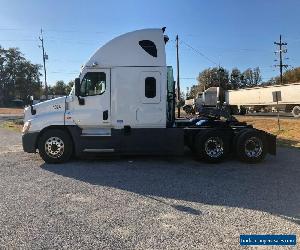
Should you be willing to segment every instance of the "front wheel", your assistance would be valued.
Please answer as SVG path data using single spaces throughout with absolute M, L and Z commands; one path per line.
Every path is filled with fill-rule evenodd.
M 39 139 L 38 144 L 39 153 L 43 160 L 47 163 L 61 163 L 65 162 L 69 160 L 72 154 L 73 150 L 73 144 L 71 139 L 68 133 L 67 133 L 62 130 L 56 129 L 51 129 L 44 132 Z
M 248 130 L 239 135 L 236 141 L 236 154 L 238 158 L 242 161 L 250 163 L 255 163 L 260 161 L 264 159 L 266 155 L 267 152 L 266 143 L 262 135 L 258 132 L 254 130 Z

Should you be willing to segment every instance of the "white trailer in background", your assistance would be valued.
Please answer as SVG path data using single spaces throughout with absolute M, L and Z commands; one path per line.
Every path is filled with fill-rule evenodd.
M 233 113 L 238 113 L 242 114 L 246 112 L 273 112 L 278 110 L 290 113 L 295 117 L 300 117 L 300 83 L 294 83 L 292 84 L 278 85 L 258 87 L 240 89 L 236 90 L 229 90 L 223 91 L 218 87 L 213 87 L 209 88 L 196 100 L 196 104 L 199 103 L 205 106 L 216 106 L 218 102 L 222 103 L 225 102 L 229 106 Z
M 273 112 L 278 109 L 287 112 L 291 112 L 294 117 L 300 117 L 300 83 L 295 83 L 293 84 L 279 85 L 259 87 L 250 88 L 235 90 L 231 90 L 225 91 L 225 102 L 233 108 L 237 108 L 239 111 L 242 107 L 251 112 Z M 278 99 L 278 107 L 277 105 L 276 96 L 276 92 Z

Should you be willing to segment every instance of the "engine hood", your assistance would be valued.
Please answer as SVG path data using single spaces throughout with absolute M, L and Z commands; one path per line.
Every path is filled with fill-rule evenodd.
M 36 114 L 34 115 L 31 114 L 31 108 L 29 107 L 25 108 L 24 120 L 26 121 L 31 119 L 35 116 L 38 116 L 46 113 L 63 112 L 65 111 L 65 101 L 66 97 L 64 96 L 65 97 L 60 97 L 43 102 L 33 105 L 33 109 L 36 110 Z

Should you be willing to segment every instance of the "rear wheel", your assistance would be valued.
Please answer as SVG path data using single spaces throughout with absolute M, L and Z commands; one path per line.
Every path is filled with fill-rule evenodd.
M 219 162 L 225 159 L 228 153 L 229 147 L 229 143 L 227 138 L 221 132 L 221 131 L 216 130 L 212 130 L 210 131 L 205 132 L 207 133 L 201 134 L 201 133 L 197 135 L 194 146 L 196 156 L 208 162 L 214 163 Z
M 267 151 L 266 147 L 266 143 L 262 135 L 258 132 L 254 130 L 248 130 L 239 135 L 236 142 L 236 154 L 241 161 L 243 161 L 251 163 L 255 163 L 260 161 L 264 159 Z
M 295 106 L 292 110 L 292 114 L 295 118 L 299 118 L 300 116 L 300 106 Z
M 43 160 L 47 163 L 61 163 L 65 162 L 69 160 L 72 154 L 73 150 L 73 146 L 72 141 L 68 133 L 64 132 L 63 130 L 55 129 L 51 129 L 44 132 L 39 139 L 38 144 L 39 153 Z

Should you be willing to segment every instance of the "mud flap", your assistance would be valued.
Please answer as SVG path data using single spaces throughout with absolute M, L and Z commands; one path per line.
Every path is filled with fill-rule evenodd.
M 264 134 L 268 147 L 268 153 L 273 154 L 271 155 L 276 155 L 276 135 L 270 134 L 266 132 L 264 132 Z

